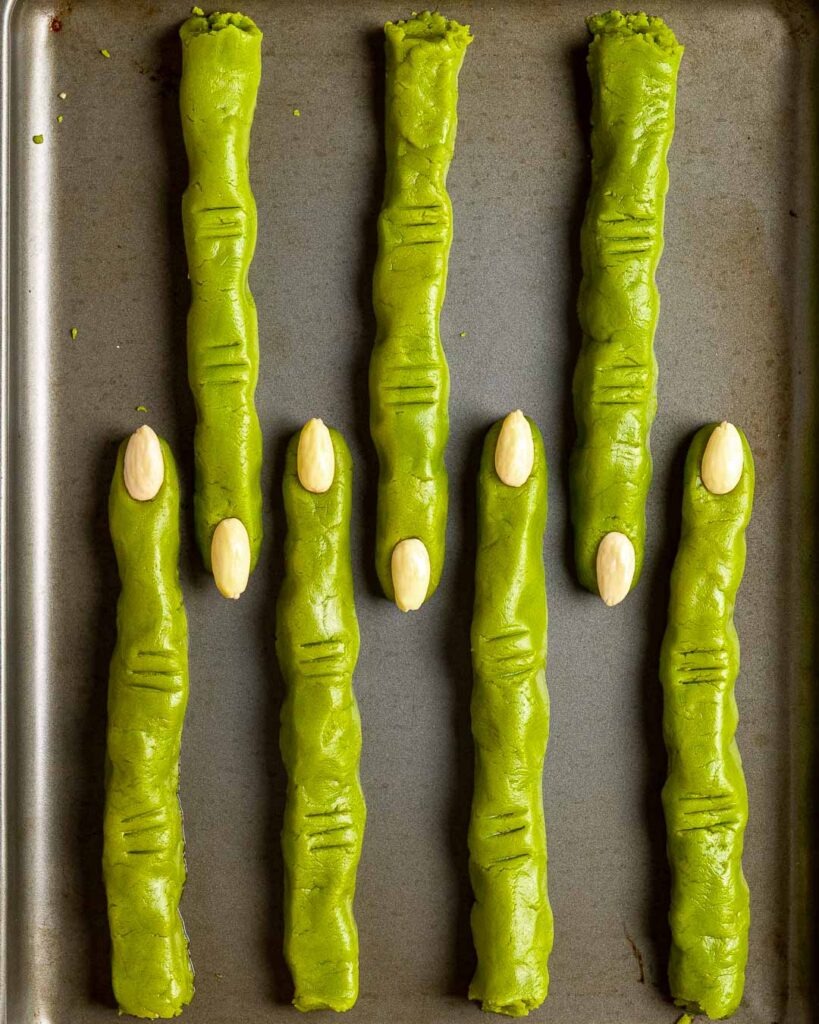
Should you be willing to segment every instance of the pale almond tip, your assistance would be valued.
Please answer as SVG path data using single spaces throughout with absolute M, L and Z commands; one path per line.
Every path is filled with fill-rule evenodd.
M 214 582 L 218 591 L 223 598 L 230 600 L 238 600 L 245 591 L 246 586 L 240 589 L 232 587 L 215 575 L 214 576 Z
M 417 602 L 410 600 L 411 601 L 406 601 L 396 592 L 395 600 L 395 604 L 399 611 L 406 613 L 418 610 L 423 606 L 424 600 Z

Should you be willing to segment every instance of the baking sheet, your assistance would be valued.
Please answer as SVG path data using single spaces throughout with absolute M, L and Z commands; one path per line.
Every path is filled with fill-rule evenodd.
M 440 591 L 421 613 L 404 618 L 377 594 L 372 563 L 375 461 L 368 434 L 366 370 L 374 331 L 370 287 L 383 173 L 381 24 L 409 10 L 373 2 L 248 2 L 243 8 L 265 30 L 263 76 L 251 153 L 261 232 L 251 281 L 259 310 L 262 357 L 258 402 L 265 439 L 265 547 L 249 591 L 237 605 L 222 601 L 198 564 L 191 532 L 192 406 L 185 380 L 184 325 L 188 299 L 179 205 L 187 171 L 178 125 L 179 25 L 187 6 L 146 0 L 6 0 L 4 11 L 5 134 L 4 505 L 4 1010 L 8 1024 L 93 1024 L 113 1020 L 100 857 L 106 678 L 114 636 L 115 568 L 104 507 L 117 442 L 146 419 L 169 439 L 179 459 L 185 493 L 182 572 L 190 624 L 191 696 L 181 769 L 189 877 L 182 906 L 198 977 L 189 1024 L 295 1020 L 281 949 L 281 860 L 278 843 L 284 785 L 276 735 L 282 688 L 273 650 L 273 608 L 280 577 L 283 520 L 278 487 L 286 438 L 309 416 L 320 415 L 345 433 L 355 458 L 354 566 L 363 646 L 356 681 L 364 728 L 362 779 L 370 812 L 356 900 L 361 942 L 361 996 L 351 1022 L 451 1022 L 481 1019 L 464 997 L 472 966 L 465 836 L 471 789 L 469 618 L 474 537 L 474 479 L 482 433 L 492 420 L 519 405 L 539 420 L 551 465 L 550 518 L 545 553 L 549 581 L 552 732 L 544 784 L 555 930 L 550 1000 L 532 1018 L 569 1024 L 653 1024 L 677 1019 L 666 990 L 668 880 L 659 794 L 665 771 L 656 662 L 679 523 L 679 479 L 686 442 L 700 422 L 725 416 L 745 427 L 755 451 L 759 484 L 737 621 L 742 644 L 739 736 L 751 798 L 744 865 L 752 893 L 751 953 L 741 1024 L 810 1021 L 813 912 L 810 887 L 811 614 L 816 564 L 811 546 L 815 359 L 812 331 L 816 16 L 802 2 L 656 2 L 684 44 L 661 286 L 659 415 L 653 432 L 654 472 L 645 578 L 626 604 L 608 611 L 573 582 L 566 508 L 566 465 L 573 435 L 569 383 L 577 348 L 578 231 L 587 184 L 588 90 L 584 75 L 586 2 L 453 2 L 445 11 L 475 28 L 461 77 L 460 128 L 450 182 L 456 232 L 442 327 L 452 374 L 451 502 L 448 559 Z

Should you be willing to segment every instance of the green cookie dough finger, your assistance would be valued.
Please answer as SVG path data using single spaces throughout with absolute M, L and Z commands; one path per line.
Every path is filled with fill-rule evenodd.
M 109 499 L 109 523 L 121 580 L 121 591 L 117 608 L 117 640 L 110 667 L 109 682 L 103 864 L 112 946 L 112 987 L 121 1012 L 144 1018 L 169 1018 L 178 1015 L 193 996 L 193 973 L 179 905 L 186 874 L 181 811 L 178 796 L 179 754 L 188 693 L 187 624 L 178 575 L 179 529 L 179 488 L 175 464 L 168 445 L 145 425 L 120 447 Z
M 384 199 L 379 221 L 379 251 L 374 274 L 373 298 L 378 330 L 370 367 L 370 426 L 380 465 L 376 538 L 376 565 L 383 592 L 404 611 L 418 607 L 437 588 L 443 567 L 448 497 L 448 484 L 444 457 L 448 434 L 449 371 L 441 342 L 439 322 L 446 289 L 448 259 L 452 238 L 452 207 L 446 188 L 447 173 L 453 156 L 457 122 L 457 78 L 470 37 L 469 27 L 428 12 L 404 21 L 386 24 L 386 178 Z M 401 589 L 401 566 L 410 561 L 415 582 L 407 599 Z M 392 562 L 398 544 L 413 539 L 415 550 L 399 551 L 396 566 Z M 392 569 L 398 572 L 398 594 Z
M 668 778 L 663 791 L 672 882 L 670 918 L 672 941 L 669 971 L 671 992 L 678 1006 L 717 1019 L 731 1015 L 741 1002 L 748 951 L 749 897 L 741 862 L 749 805 L 735 733 L 739 719 L 734 690 L 740 664 L 739 645 L 733 619 L 736 596 L 742 578 L 746 554 L 745 531 L 751 515 L 754 486 L 754 466 L 747 440 L 729 424 L 703 426 L 692 441 L 685 467 L 681 541 L 672 574 L 668 624 L 661 652 L 660 673 L 664 694 L 663 730 L 669 757 Z
M 224 596 L 239 597 L 257 560 L 262 537 L 260 475 L 262 459 L 262 440 L 254 399 L 258 376 L 259 348 L 256 308 L 247 281 L 256 243 L 257 215 L 248 172 L 250 135 L 261 71 L 261 33 L 252 20 L 238 13 L 191 17 L 181 26 L 182 58 L 180 109 L 190 177 L 181 205 L 192 297 L 188 320 L 188 376 L 197 411 L 195 442 L 196 480 L 194 506 L 197 541 L 205 564 Z M 231 524 L 217 533 L 225 520 Z
M 366 813 L 359 777 L 361 726 L 353 689 L 353 675 L 359 651 L 359 633 L 355 610 L 350 554 L 352 462 L 342 435 L 313 419 L 291 440 L 287 453 L 283 487 L 288 533 L 285 544 L 285 576 L 277 607 L 277 652 L 287 690 L 281 717 L 281 751 L 289 779 L 282 837 L 285 872 L 285 955 L 295 983 L 294 1006 L 303 1011 L 319 1009 L 349 1010 L 357 1000 L 359 975 L 357 930 L 353 910 L 357 868 L 361 852 Z
M 475 782 L 469 833 L 470 873 L 475 899 L 472 914 L 472 928 L 478 963 L 468 996 L 481 1001 L 483 1010 L 523 1017 L 545 1000 L 549 985 L 548 961 L 553 941 L 553 920 L 547 892 L 547 855 L 542 793 L 542 774 L 549 729 L 549 700 L 546 686 L 547 612 L 543 543 L 547 514 L 547 468 L 541 436 L 534 422 L 517 411 L 490 429 L 484 446 L 478 485 L 478 531 L 474 612 L 471 633 L 474 679 L 471 709 L 475 754 Z
M 639 579 L 644 553 L 646 500 L 653 472 L 648 435 L 656 412 L 657 365 L 653 345 L 659 313 L 659 295 L 654 278 L 663 247 L 664 202 L 668 187 L 667 153 L 673 136 L 677 76 L 683 49 L 661 19 L 614 11 L 587 19 L 593 39 L 589 47 L 588 68 L 592 91 L 592 181 L 581 235 L 582 281 L 577 305 L 583 339 L 574 379 L 574 404 L 578 435 L 571 463 L 571 512 L 574 529 L 576 567 L 581 584 L 611 605 L 621 601 Z M 601 544 L 609 534 L 614 535 L 609 547 L 600 552 Z

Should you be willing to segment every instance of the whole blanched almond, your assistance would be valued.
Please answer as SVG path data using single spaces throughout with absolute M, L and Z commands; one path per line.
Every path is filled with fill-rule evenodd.
M 164 461 L 159 438 L 149 425 L 143 425 L 132 434 L 126 447 L 123 463 L 123 473 L 125 488 L 133 499 L 140 501 L 148 501 L 156 497 L 164 481 Z
M 218 524 L 213 535 L 211 547 L 211 562 L 213 575 L 217 588 L 224 597 L 231 599 L 238 599 L 247 587 L 250 569 L 250 545 L 247 531 L 240 519 L 228 518 Z
M 531 427 L 521 410 L 517 410 L 507 415 L 502 424 L 497 440 L 495 452 L 495 468 L 498 476 L 503 483 L 511 487 L 520 487 L 530 478 L 534 462 L 534 445 Z
M 712 431 L 704 451 L 701 464 L 701 479 L 707 490 L 716 495 L 723 495 L 732 491 L 740 481 L 743 472 L 744 454 L 741 435 L 735 426 L 724 420 Z
M 391 562 L 391 571 L 396 605 L 403 612 L 420 609 L 426 597 L 429 586 L 431 569 L 429 555 L 426 547 L 419 538 L 411 538 L 400 541 L 393 550 Z
M 320 494 L 329 490 L 333 483 L 335 470 L 335 457 L 333 443 L 328 429 L 320 418 L 313 418 L 308 421 L 301 430 L 297 451 L 297 473 L 301 485 L 310 492 Z
M 614 531 L 605 535 L 598 548 L 596 562 L 596 571 L 599 594 L 607 606 L 614 606 L 621 602 L 629 592 L 635 572 L 635 552 L 632 542 L 624 533 Z

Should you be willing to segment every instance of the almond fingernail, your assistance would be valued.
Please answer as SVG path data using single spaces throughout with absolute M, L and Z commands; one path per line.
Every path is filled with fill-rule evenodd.
M 743 472 L 744 454 L 741 435 L 735 426 L 724 420 L 711 433 L 703 454 L 700 473 L 702 481 L 707 490 L 716 495 L 723 495 L 732 491 L 740 481 Z
M 502 424 L 497 440 L 495 452 L 495 468 L 498 476 L 503 483 L 511 487 L 520 487 L 528 480 L 532 472 L 534 461 L 534 444 L 531 426 L 521 410 L 517 410 L 507 415 Z
M 635 551 L 631 540 L 622 533 L 614 531 L 607 534 L 602 540 L 598 548 L 596 562 L 596 571 L 599 594 L 606 605 L 611 607 L 621 602 L 629 592 L 635 572 Z
M 420 539 L 412 538 L 400 541 L 395 547 L 392 554 L 391 569 L 396 605 L 403 612 L 420 609 L 426 597 L 429 586 L 431 569 L 429 555 L 426 547 Z
M 150 501 L 157 495 L 163 484 L 165 467 L 160 441 L 150 426 L 142 425 L 130 437 L 124 454 L 123 467 L 124 484 L 131 497 L 139 501 Z
M 320 418 L 312 418 L 304 426 L 300 434 L 297 452 L 297 473 L 301 485 L 310 492 L 320 494 L 329 490 L 333 483 L 335 470 L 335 453 L 329 430 Z
M 237 600 L 247 587 L 250 569 L 250 545 L 247 531 L 240 519 L 228 518 L 218 524 L 213 535 L 211 547 L 211 562 L 213 575 L 217 588 L 224 597 Z

